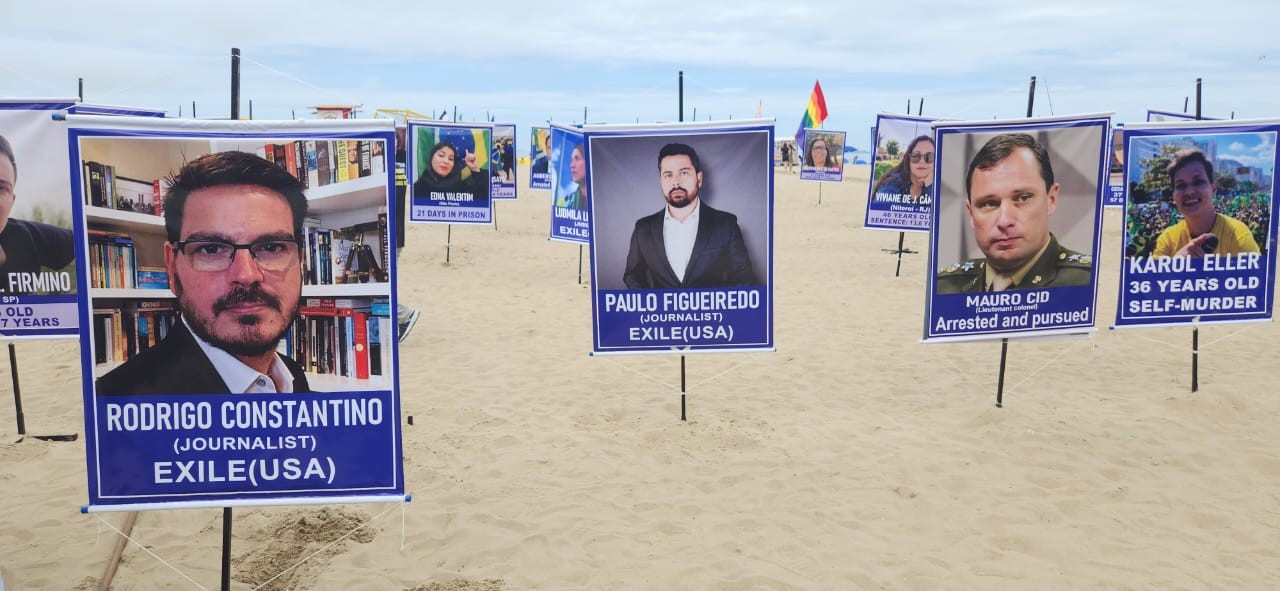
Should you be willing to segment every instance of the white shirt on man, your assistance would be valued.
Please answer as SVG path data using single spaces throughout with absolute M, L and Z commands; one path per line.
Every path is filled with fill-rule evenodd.
M 205 341 L 191 328 L 184 315 L 182 320 L 190 333 L 228 388 L 233 393 L 293 393 L 293 376 L 278 354 L 273 354 L 273 362 L 269 375 L 263 374 L 248 366 L 228 352 Z
M 682 222 L 672 217 L 670 207 L 664 208 L 663 239 L 666 257 L 676 277 L 683 281 L 697 236 L 700 213 L 700 199 L 694 206 L 693 212 Z

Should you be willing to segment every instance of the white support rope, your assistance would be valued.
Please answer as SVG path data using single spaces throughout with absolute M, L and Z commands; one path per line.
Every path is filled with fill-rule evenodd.
M 109 528 L 135 545 L 162 564 L 195 586 L 203 591 L 208 591 L 208 589 L 200 584 L 177 568 L 160 557 L 149 549 L 109 523 L 102 517 L 100 513 L 94 513 L 94 516 L 98 519 L 101 524 L 105 524 Z
M 147 78 L 134 85 L 106 90 L 101 96 L 110 97 L 122 94 L 140 88 L 152 88 L 157 86 L 157 82 L 163 81 L 171 83 L 176 79 L 180 79 L 183 74 L 189 74 L 192 70 L 192 62 L 203 62 L 214 63 L 215 58 L 203 58 L 187 56 L 182 66 L 178 68 L 153 76 Z M 223 58 L 216 58 L 219 62 Z
M 1145 340 L 1178 350 L 1182 350 L 1184 348 L 1180 345 L 1176 345 L 1159 340 L 1144 336 L 1137 332 L 1133 332 L 1132 334 L 1137 337 Z
M 330 89 L 323 88 L 292 75 L 242 55 L 240 57 L 241 60 L 258 66 L 272 73 L 284 78 L 330 95 L 337 94 Z
M 738 362 L 726 369 L 696 384 L 687 387 L 687 391 L 691 392 L 692 391 L 700 386 L 718 378 L 735 369 L 743 364 L 742 362 Z
M 1020 385 L 1036 375 L 1050 364 L 1056 361 L 1078 346 L 1080 343 L 1073 343 L 1073 344 L 1063 349 L 1060 353 L 1043 364 L 1021 380 L 1012 386 L 1006 389 L 1006 392 L 1012 392 Z
M 629 372 L 634 375 L 647 379 L 665 388 L 668 388 L 674 390 L 679 390 L 675 385 L 663 382 L 646 374 L 631 369 L 621 364 L 616 365 L 624 372 Z
M 1207 343 L 1201 344 L 1201 348 L 1203 348 L 1234 336 L 1260 325 L 1255 323 L 1245 325 L 1241 328 L 1226 335 Z
M 1044 87 L 1046 98 L 1048 101 L 1050 109 L 1050 115 L 1053 116 L 1055 115 L 1051 96 L 1046 80 L 1043 84 Z
M 397 507 L 394 504 L 382 512 L 363 523 L 359 524 L 350 531 L 321 548 L 313 552 L 287 568 L 253 588 L 254 591 L 262 588 L 281 576 L 299 566 L 365 527 Z M 398 504 L 403 505 L 405 501 L 402 501 Z

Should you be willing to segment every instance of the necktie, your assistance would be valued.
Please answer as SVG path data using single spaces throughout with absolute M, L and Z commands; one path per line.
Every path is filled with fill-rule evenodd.
M 991 291 L 1002 291 L 1008 289 L 1013 283 L 1011 276 L 1007 274 L 1001 273 L 995 276 L 991 285 Z

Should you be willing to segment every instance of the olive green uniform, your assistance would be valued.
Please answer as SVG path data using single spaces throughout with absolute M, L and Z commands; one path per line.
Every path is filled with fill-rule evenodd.
M 1021 280 L 1007 288 L 1011 290 L 1035 289 L 1053 287 L 1089 285 L 1092 274 L 1092 256 L 1061 247 L 1051 232 L 1049 245 Z M 955 264 L 940 270 L 937 275 L 935 293 L 944 294 L 979 292 L 987 291 L 986 278 L 986 258 L 978 258 Z

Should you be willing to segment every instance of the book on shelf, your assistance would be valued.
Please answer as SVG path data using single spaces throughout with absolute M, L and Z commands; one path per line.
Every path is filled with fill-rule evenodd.
M 330 142 L 321 140 L 316 142 L 317 165 L 317 176 L 318 182 L 317 186 L 326 186 L 332 182 L 332 162 Z
M 168 289 L 169 285 L 169 279 L 167 270 L 163 267 L 149 266 L 138 266 L 136 276 L 136 287 L 142 289 Z
M 123 302 L 119 307 L 93 309 L 93 328 L 95 363 L 118 363 L 123 362 L 152 347 L 165 338 L 178 317 L 175 301 L 156 301 Z
M 126 234 L 91 228 L 88 232 L 88 248 L 91 272 L 90 279 L 92 288 L 118 288 L 127 289 L 136 287 L 136 260 L 133 239 Z
M 362 142 L 355 140 L 347 140 L 347 155 L 348 179 L 352 179 L 361 178 L 360 169 L 360 145 Z
M 279 352 L 299 363 L 306 372 L 364 380 L 383 375 L 384 368 L 389 368 L 389 346 L 379 337 L 386 334 L 388 318 L 373 314 L 370 298 L 306 298 L 299 310 L 299 315 L 283 340 Z
M 168 184 L 164 178 L 150 181 L 128 177 L 118 174 L 116 166 L 92 161 L 82 161 L 83 179 L 83 200 L 86 205 L 124 211 L 153 215 L 163 215 L 163 197 L 167 194 Z
M 348 160 L 348 143 L 343 140 L 337 140 L 333 143 L 336 149 L 334 152 L 334 163 L 336 171 L 335 182 L 344 182 L 350 179 Z

